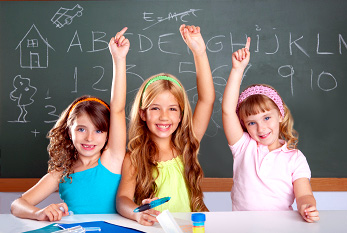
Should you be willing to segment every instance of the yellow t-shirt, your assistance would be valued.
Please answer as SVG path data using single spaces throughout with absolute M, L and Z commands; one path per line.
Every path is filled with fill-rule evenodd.
M 155 180 L 158 190 L 155 196 L 159 198 L 167 197 L 171 197 L 170 201 L 167 202 L 159 206 L 154 208 L 154 209 L 162 212 L 167 209 L 171 212 L 191 212 L 189 195 L 187 187 L 184 178 L 184 168 L 182 160 L 178 157 L 172 159 L 164 162 L 159 162 L 157 166 L 159 173 L 159 177 Z M 156 177 L 157 175 L 156 170 L 153 170 L 153 176 Z

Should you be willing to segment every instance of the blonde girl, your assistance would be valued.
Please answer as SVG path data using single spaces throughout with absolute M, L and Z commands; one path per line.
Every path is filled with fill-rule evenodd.
M 293 210 L 292 205 L 296 197 L 298 211 L 307 222 L 313 222 L 319 220 L 319 215 L 309 181 L 311 174 L 306 158 L 297 147 L 298 138 L 293 126 L 294 122 L 291 113 L 275 89 L 267 85 L 261 84 L 253 85 L 249 87 L 239 95 L 240 87 L 243 73 L 250 59 L 250 38 L 248 38 L 245 48 L 239 50 L 232 55 L 232 69 L 224 93 L 222 105 L 223 126 L 227 140 L 234 158 L 233 173 L 233 186 L 231 194 L 233 210 Z
M 180 30 L 183 39 L 192 51 L 196 65 L 197 87 L 199 98 L 193 115 L 184 87 L 176 77 L 166 73 L 162 73 L 152 76 L 143 83 L 138 92 L 132 107 L 130 118 L 128 150 L 123 166 L 123 175 L 117 196 L 117 209 L 120 214 L 128 218 L 135 220 L 144 225 L 152 225 L 156 221 L 156 216 L 163 210 L 167 209 L 172 212 L 208 211 L 203 201 L 203 194 L 201 188 L 201 182 L 204 174 L 198 161 L 199 144 L 206 130 L 212 113 L 215 96 L 213 83 L 205 46 L 199 27 L 181 25 Z M 156 198 L 168 197 L 172 197 L 169 202 L 153 209 L 138 213 L 132 211 L 142 204 L 147 203 Z

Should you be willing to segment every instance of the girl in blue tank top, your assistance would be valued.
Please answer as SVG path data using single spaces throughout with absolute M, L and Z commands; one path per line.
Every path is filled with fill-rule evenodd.
M 110 106 L 101 99 L 90 96 L 83 96 L 73 101 L 61 115 L 55 125 L 48 134 L 50 141 L 48 148 L 50 159 L 48 163 L 48 173 L 34 186 L 11 204 L 11 211 L 16 217 L 48 221 L 59 221 L 71 211 L 76 214 L 101 214 L 116 213 L 116 196 L 121 176 L 121 170 L 126 148 L 126 123 L 125 118 L 126 88 L 126 56 L 129 50 L 129 41 L 123 35 L 128 28 L 125 28 L 110 39 L 109 47 L 113 62 L 113 76 Z M 58 189 L 63 203 L 51 204 L 41 209 L 35 206 Z

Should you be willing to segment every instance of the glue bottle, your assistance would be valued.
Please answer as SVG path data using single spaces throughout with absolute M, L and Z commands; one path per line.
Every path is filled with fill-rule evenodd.
M 191 215 L 191 219 L 193 223 L 192 232 L 195 233 L 205 233 L 205 224 L 204 226 L 206 219 L 205 214 L 201 213 L 194 213 Z

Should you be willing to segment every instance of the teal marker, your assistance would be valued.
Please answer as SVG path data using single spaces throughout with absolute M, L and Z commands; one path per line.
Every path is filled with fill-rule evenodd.
M 141 212 L 158 206 L 163 204 L 167 202 L 172 198 L 170 197 L 163 197 L 165 198 L 158 199 L 153 201 L 148 204 L 146 204 L 142 205 L 135 209 L 134 210 L 133 212 Z

